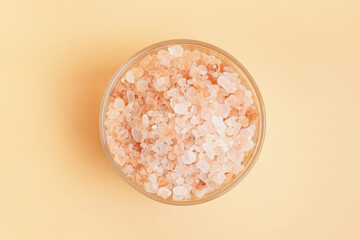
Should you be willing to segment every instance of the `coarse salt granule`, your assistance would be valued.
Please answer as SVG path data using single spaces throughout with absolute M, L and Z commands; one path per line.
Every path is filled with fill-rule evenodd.
M 186 164 L 190 164 L 194 162 L 195 162 L 196 158 L 196 154 L 193 152 L 189 150 L 186 150 L 184 153 L 183 158 L 182 156 L 182 161 Z
M 173 45 L 165 49 L 161 49 L 155 52 L 145 55 L 121 77 L 118 85 L 114 89 L 105 116 L 105 131 L 108 148 L 115 162 L 128 178 L 146 191 L 164 199 L 171 199 L 175 201 L 181 201 L 202 198 L 210 194 L 235 178 L 245 170 L 244 161 L 246 154 L 254 148 L 253 138 L 256 130 L 257 113 L 253 104 L 253 93 L 241 84 L 238 73 L 225 61 L 207 53 L 197 50 L 184 49 L 182 45 Z
M 183 54 L 183 49 L 180 45 L 176 45 L 168 48 L 170 55 L 172 55 L 176 57 L 181 57 Z
M 166 199 L 171 196 L 172 192 L 167 188 L 163 187 L 160 187 L 158 190 L 157 195 L 163 198 L 164 199 Z
M 188 113 L 188 108 L 186 104 L 184 103 L 180 103 L 176 104 L 174 108 L 174 112 L 177 114 L 184 115 Z
M 129 70 L 126 74 L 126 75 L 125 79 L 130 83 L 134 83 L 135 81 L 135 79 L 133 73 L 130 71 Z
M 234 93 L 236 90 L 236 84 L 230 80 L 230 79 L 223 75 L 221 75 L 218 79 L 217 81 L 220 86 L 224 88 L 227 92 L 232 93 Z

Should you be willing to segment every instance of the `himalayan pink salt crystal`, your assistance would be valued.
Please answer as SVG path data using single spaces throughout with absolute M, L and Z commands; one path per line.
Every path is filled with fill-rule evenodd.
M 132 72 L 135 78 L 139 78 L 144 74 L 144 70 L 141 68 L 136 68 L 132 70 Z
M 127 82 L 128 81 L 130 83 L 134 83 L 135 82 L 135 78 L 132 72 L 130 71 L 129 70 L 126 74 L 125 78 Z
M 115 109 L 120 110 L 118 111 L 122 111 L 125 107 L 125 104 L 123 100 L 120 98 L 116 98 L 114 102 L 114 105 Z
M 221 75 L 217 80 L 218 84 L 226 90 L 226 91 L 230 93 L 234 93 L 237 89 L 236 86 L 237 85 L 228 78 L 223 75 Z
M 171 55 L 177 57 L 181 57 L 183 54 L 183 48 L 179 45 L 174 45 L 176 46 L 169 47 L 168 50 L 170 54 Z
M 195 196 L 199 198 L 201 198 L 209 191 L 205 188 L 200 190 L 199 190 L 195 192 Z
M 220 185 L 224 182 L 225 178 L 225 174 L 221 172 L 219 172 L 215 174 L 213 178 L 213 181 L 218 185 Z
M 247 142 L 241 146 L 241 150 L 247 152 L 245 151 L 249 151 L 253 148 L 254 144 L 252 141 L 249 141 Z
M 165 77 L 160 77 L 158 80 L 157 78 L 157 83 L 160 87 L 161 86 L 168 83 L 169 79 L 169 77 L 167 76 Z
M 215 155 L 214 147 L 212 143 L 210 142 L 205 142 L 202 146 L 208 158 L 212 160 L 214 159 Z
M 134 128 L 132 129 L 131 130 L 131 134 L 133 138 L 136 142 L 141 142 L 142 138 L 142 136 L 141 132 L 140 132 Z
M 214 111 L 212 109 L 208 108 L 203 108 L 202 110 L 201 108 L 201 112 L 200 116 L 202 119 L 210 121 L 213 115 L 214 115 Z
M 194 104 L 197 102 L 197 91 L 194 87 L 190 87 L 186 92 L 184 95 L 185 99 L 190 102 Z
M 182 155 L 182 162 L 186 164 L 190 164 L 196 161 L 196 154 L 193 152 L 189 150 L 186 150 L 184 153 L 183 157 Z
M 176 184 L 180 185 L 184 184 L 184 178 L 180 177 L 181 178 L 176 179 L 175 183 L 176 181 Z
M 126 166 L 124 170 L 127 175 L 128 173 L 128 175 L 133 173 L 134 169 L 131 165 L 126 165 Z
M 232 127 L 233 126 L 237 123 L 237 118 L 235 117 L 230 117 L 230 118 L 225 121 L 225 122 L 228 127 Z
M 245 128 L 241 130 L 239 135 L 240 139 L 242 142 L 249 141 L 250 136 L 251 138 L 251 133 L 248 128 Z
M 214 125 L 216 129 L 220 136 L 225 135 L 226 128 L 227 128 L 224 122 L 223 121 L 223 117 L 217 116 L 213 116 L 211 120 Z
M 224 76 L 233 82 L 237 82 L 239 80 L 238 77 L 238 73 L 233 73 L 225 71 L 223 74 Z
M 227 153 L 228 158 L 233 162 L 235 162 L 237 160 L 237 156 L 235 148 L 234 147 L 230 149 Z
M 178 88 L 170 88 L 172 89 L 168 90 L 166 94 L 168 95 L 166 96 L 173 97 L 178 97 L 180 96 Z
M 149 119 L 147 114 L 144 114 L 142 117 L 142 123 L 145 127 L 149 126 Z
M 156 191 L 158 188 L 157 176 L 155 174 L 151 174 L 149 177 L 149 181 L 151 185 L 152 189 L 154 189 Z
M 134 92 L 132 91 L 127 91 L 127 97 L 129 102 L 134 102 L 135 100 Z
M 180 87 L 185 87 L 186 85 L 186 79 L 184 78 L 182 78 L 177 81 L 179 82 L 177 82 Z
M 204 173 L 208 173 L 210 167 L 207 161 L 203 159 L 199 160 L 196 164 L 196 165 L 200 170 L 201 171 Z
M 124 166 L 125 164 L 125 158 L 121 156 L 117 155 L 115 155 L 114 160 L 115 162 L 121 166 Z
M 245 166 L 244 168 L 244 165 L 237 163 L 236 163 L 234 167 L 234 174 L 236 174 L 236 175 L 240 173 L 240 172 L 244 170 Z
M 241 124 L 236 122 L 233 126 L 227 128 L 226 130 L 226 134 L 229 136 L 233 136 L 238 134 L 241 129 Z
M 227 118 L 230 112 L 230 106 L 229 106 L 225 104 L 220 104 L 218 105 L 217 106 L 215 112 L 217 116 L 222 116 L 223 118 Z
M 141 92 L 146 92 L 148 88 L 148 82 L 145 80 L 141 79 L 137 81 L 136 84 L 136 91 Z
M 156 189 L 154 189 L 151 183 L 147 182 L 145 184 L 144 182 L 144 187 L 147 192 L 152 193 L 156 193 Z
M 208 130 L 206 126 L 204 125 L 198 125 L 196 129 L 200 137 L 201 136 L 206 136 L 208 134 Z
M 177 114 L 184 115 L 188 113 L 188 105 L 185 103 L 179 103 L 177 104 L 176 104 L 174 108 L 174 112 Z
M 163 65 L 168 67 L 170 65 L 170 61 L 169 57 L 170 55 L 168 51 L 164 50 L 159 50 L 157 54 L 157 56 L 160 61 L 160 65 Z
M 204 65 L 200 65 L 198 68 L 198 69 L 200 73 L 200 74 L 204 75 L 207 74 L 208 70 L 207 69 Z
M 107 117 L 110 119 L 114 119 L 118 117 L 120 113 L 119 112 L 118 110 L 109 110 L 107 113 Z
M 190 123 L 194 125 L 200 124 L 199 118 L 196 116 L 192 116 L 190 120 Z
M 173 188 L 173 191 L 174 195 L 185 197 L 188 193 L 188 189 L 182 186 L 177 186 Z
M 192 133 L 196 139 L 197 138 L 200 137 L 200 136 L 197 131 L 198 130 L 193 129 L 192 132 Z
M 166 199 L 170 197 L 172 193 L 168 188 L 164 187 L 160 187 L 158 190 L 157 195 L 163 198 L 164 199 Z
M 245 116 L 240 116 L 239 119 L 239 123 L 240 123 L 242 127 L 248 127 L 249 125 L 249 119 Z
M 231 95 L 227 98 L 226 98 L 224 102 L 225 104 L 230 106 L 235 105 L 239 105 L 240 103 L 240 101 L 236 96 L 232 95 Z

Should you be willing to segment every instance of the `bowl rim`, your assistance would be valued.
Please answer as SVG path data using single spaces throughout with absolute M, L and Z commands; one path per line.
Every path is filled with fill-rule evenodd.
M 234 57 L 229 53 L 218 47 L 208 43 L 196 40 L 188 39 L 173 39 L 155 43 L 139 51 L 126 60 L 118 69 L 109 82 L 103 96 L 99 114 L 99 126 L 101 142 L 106 156 L 108 160 L 119 175 L 129 184 L 139 192 L 153 200 L 170 205 L 177 205 L 181 206 L 201 204 L 217 198 L 223 195 L 232 189 L 242 181 L 249 173 L 257 161 L 264 143 L 266 126 L 266 115 L 264 103 L 259 89 L 254 79 L 244 66 Z M 142 188 L 137 185 L 128 178 L 115 163 L 106 143 L 105 130 L 104 121 L 105 123 L 105 112 L 108 104 L 110 92 L 117 83 L 119 79 L 127 70 L 130 65 L 149 51 L 154 49 L 177 44 L 189 44 L 212 50 L 225 57 L 240 69 L 247 78 L 255 93 L 254 94 L 258 101 L 259 105 L 259 137 L 258 135 L 259 140 L 255 147 L 252 159 L 249 159 L 249 164 L 243 173 L 229 185 L 211 194 L 211 193 L 203 198 L 191 200 L 179 201 L 175 201 L 170 199 L 166 199 L 156 196 L 156 194 L 147 192 Z

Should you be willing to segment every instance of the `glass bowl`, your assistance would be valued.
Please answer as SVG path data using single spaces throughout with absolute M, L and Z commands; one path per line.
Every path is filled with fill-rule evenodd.
M 250 74 L 240 62 L 228 53 L 221 49 L 213 45 L 200 41 L 184 39 L 176 39 L 160 42 L 152 45 L 140 51 L 128 59 L 119 69 L 114 75 L 108 85 L 103 97 L 100 112 L 99 124 L 101 140 L 106 156 L 117 172 L 123 179 L 139 192 L 152 199 L 163 203 L 175 205 L 192 205 L 206 202 L 216 198 L 226 193 L 234 187 L 247 175 L 254 165 L 260 153 L 264 141 L 265 129 L 265 111 L 263 101 L 259 90 L 255 82 Z M 155 194 L 146 192 L 143 188 L 139 186 L 130 180 L 115 163 L 106 143 L 104 121 L 105 123 L 105 115 L 111 94 L 117 84 L 127 71 L 129 69 L 138 63 L 142 57 L 151 52 L 166 48 L 177 44 L 182 46 L 187 49 L 193 50 L 197 49 L 209 54 L 215 55 L 218 58 L 226 62 L 238 73 L 243 85 L 253 93 L 254 105 L 259 116 L 255 133 L 253 137 L 254 146 L 245 156 L 243 162 L 244 170 L 237 175 L 229 182 L 225 184 L 220 188 L 210 193 L 199 199 L 175 201 L 171 199 L 163 199 Z

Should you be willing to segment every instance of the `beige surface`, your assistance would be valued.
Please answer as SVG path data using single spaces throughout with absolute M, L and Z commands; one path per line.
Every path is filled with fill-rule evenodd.
M 360 26 L 359 1 L 171 1 L 167 0 L 139 1 L 2 1 L 0 5 L 0 98 L 1 102 L 0 183 L 0 239 L 243 239 L 359 239 L 360 165 L 359 144 L 360 124 L 360 69 Z M 120 179 L 107 161 L 100 144 L 98 129 L 98 113 L 102 95 L 109 80 L 118 67 L 135 52 L 155 42 L 175 38 L 190 38 L 210 42 L 230 52 L 244 64 L 256 80 L 263 95 L 267 112 L 267 131 L 265 144 L 258 163 L 242 183 L 223 197 L 202 205 L 189 207 L 167 206 L 145 198 Z

